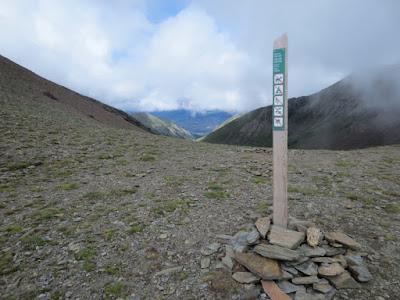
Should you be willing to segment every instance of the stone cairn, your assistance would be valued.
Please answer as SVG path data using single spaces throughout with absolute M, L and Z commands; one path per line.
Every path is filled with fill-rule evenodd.
M 258 299 L 261 289 L 256 287 L 260 282 L 265 293 L 273 300 L 289 299 L 304 300 L 332 299 L 338 289 L 348 289 L 361 288 L 360 283 L 371 281 L 372 276 L 363 262 L 362 253 L 356 252 L 362 248 L 357 242 L 342 232 L 323 232 L 308 221 L 302 221 L 291 218 L 287 229 L 271 224 L 271 216 L 258 219 L 249 232 L 240 231 L 233 237 L 224 235 L 218 237 L 232 240 L 229 244 L 223 247 L 218 243 L 211 244 L 202 249 L 202 254 L 207 256 L 221 252 L 217 257 L 221 260 L 220 267 L 228 268 L 232 273 L 233 279 L 245 285 L 248 292 L 237 299 L 243 300 L 250 299 Z M 201 260 L 202 269 L 207 268 L 210 264 L 210 257 Z

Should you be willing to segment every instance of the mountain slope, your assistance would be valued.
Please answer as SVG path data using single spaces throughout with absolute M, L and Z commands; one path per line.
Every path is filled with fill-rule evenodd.
M 43 104 L 51 109 L 68 113 L 74 116 L 86 119 L 90 119 L 105 125 L 117 128 L 139 131 L 149 131 L 146 127 L 132 117 L 122 111 L 93 99 L 79 94 L 66 88 L 45 79 L 0 55 L 0 101 L 5 101 L 14 97 L 20 97 L 27 101 L 31 101 L 34 103 Z
M 197 138 L 205 135 L 209 133 L 217 126 L 231 117 L 233 115 L 230 113 L 219 111 L 209 111 L 202 113 L 196 113 L 186 110 L 175 110 L 173 111 L 168 111 L 150 112 L 150 114 L 159 118 L 165 118 L 183 127 L 189 131 Z
M 195 139 L 191 133 L 179 125 L 167 119 L 163 118 L 159 118 L 155 117 L 150 114 L 146 113 L 131 113 L 130 115 L 139 121 L 145 126 L 147 127 L 153 132 L 160 135 L 189 140 L 193 140 Z
M 400 91 L 399 87 L 400 79 L 400 65 L 379 69 L 371 74 L 355 74 L 344 79 L 318 93 L 309 96 L 289 99 L 288 113 L 289 123 L 289 148 L 345 150 L 400 143 Z M 268 106 L 250 112 L 242 117 L 211 133 L 203 139 L 203 142 L 272 147 L 272 136 L 271 123 L 272 107 Z

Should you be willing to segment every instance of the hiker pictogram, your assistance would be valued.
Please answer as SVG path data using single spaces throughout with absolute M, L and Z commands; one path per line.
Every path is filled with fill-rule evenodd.
M 279 85 L 274 85 L 274 95 L 283 95 L 283 85 L 281 84 Z
M 283 105 L 283 96 L 274 96 L 274 105 Z
M 282 73 L 278 73 L 280 74 L 274 74 L 274 84 L 283 84 L 284 82 L 284 74 Z

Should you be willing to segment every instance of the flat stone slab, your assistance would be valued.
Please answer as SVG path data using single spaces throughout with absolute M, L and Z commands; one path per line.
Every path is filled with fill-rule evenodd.
M 232 275 L 233 279 L 241 283 L 251 284 L 249 283 L 256 283 L 260 281 L 260 277 L 257 276 L 250 272 L 237 272 Z
M 361 245 L 358 243 L 356 241 L 345 234 L 341 232 L 327 232 L 329 233 L 324 233 L 326 239 L 330 242 L 339 243 L 349 248 L 354 250 L 358 250 L 361 249 Z
M 271 299 L 278 300 L 292 300 L 292 298 L 291 298 L 287 295 L 276 285 L 274 281 L 267 281 L 263 280 L 262 282 L 262 286 L 265 292 Z
M 313 284 L 319 282 L 320 279 L 316 276 L 315 275 L 313 276 L 297 277 L 292 279 L 292 283 L 295 284 Z
M 303 273 L 310 276 L 317 275 L 318 273 L 318 266 L 312 261 L 308 261 L 304 263 L 299 265 L 295 265 L 294 268 Z
M 292 261 L 300 259 L 300 255 L 297 251 L 282 247 L 275 245 L 260 244 L 260 245 L 255 246 L 254 251 L 255 252 L 265 257 L 279 260 L 288 261 Z
M 346 251 L 347 250 L 343 248 L 339 248 L 333 247 L 329 245 L 322 245 L 322 249 L 323 247 L 326 251 L 325 257 L 326 256 L 332 256 L 341 255 L 345 253 Z
M 318 292 L 324 293 L 325 294 L 330 292 L 333 288 L 329 283 L 328 280 L 324 279 L 320 279 L 318 282 L 313 284 L 313 289 Z
M 282 278 L 283 272 L 278 261 L 268 258 L 263 257 L 257 254 L 251 253 L 245 253 L 237 252 L 235 257 L 236 261 L 243 265 L 249 270 L 255 274 L 263 279 L 270 280 L 278 279 Z
M 279 288 L 286 294 L 287 294 L 299 291 L 300 290 L 304 290 L 304 288 L 303 286 L 299 286 L 295 285 L 290 282 L 286 280 L 282 280 L 284 281 L 279 281 L 276 283 Z
M 255 225 L 259 232 L 261 236 L 265 239 L 266 237 L 266 235 L 269 230 L 271 221 L 271 217 L 270 216 L 268 217 L 259 218 L 256 222 Z
M 331 277 L 327 277 L 327 278 L 332 284 L 332 285 L 338 289 L 344 289 L 348 288 L 350 289 L 361 288 L 361 287 L 357 281 L 352 277 L 348 271 L 344 271 L 342 274 L 335 276 Z
M 305 237 L 305 233 L 291 230 L 275 225 L 273 225 L 270 232 L 268 236 L 269 242 L 272 244 L 291 249 L 295 249 L 304 241 Z
M 335 276 L 340 274 L 344 272 L 344 268 L 338 263 L 334 263 L 330 264 L 327 264 L 327 266 L 321 265 L 318 269 L 318 273 L 323 276 Z
M 295 298 L 293 299 L 298 300 L 324 300 L 327 298 L 324 295 L 320 294 L 310 294 L 304 291 L 298 291 L 297 293 L 296 291 Z
M 325 256 L 326 252 L 327 252 L 324 248 L 320 247 L 317 247 L 313 248 L 306 244 L 302 244 L 299 248 L 298 250 L 305 256 L 310 257 L 318 257 Z
M 362 282 L 367 282 L 373 279 L 373 277 L 372 275 L 365 266 L 349 266 L 348 268 L 350 272 L 354 277 L 357 281 Z

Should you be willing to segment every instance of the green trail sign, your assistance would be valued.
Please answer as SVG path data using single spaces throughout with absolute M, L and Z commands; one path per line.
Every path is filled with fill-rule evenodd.
M 272 111 L 273 116 L 272 121 L 273 119 L 272 130 L 285 130 L 285 114 L 284 116 L 285 108 L 285 48 L 281 48 L 279 49 L 274 49 L 273 52 L 273 113 Z

